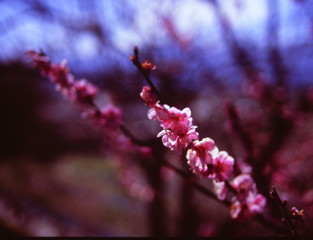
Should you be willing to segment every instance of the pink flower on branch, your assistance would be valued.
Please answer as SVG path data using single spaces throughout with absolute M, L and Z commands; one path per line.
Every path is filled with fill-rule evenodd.
M 35 67 L 39 68 L 43 76 L 49 78 L 55 85 L 57 90 L 61 92 L 70 101 L 84 106 L 85 111 L 81 116 L 90 119 L 103 130 L 105 136 L 109 137 L 115 141 L 120 142 L 121 139 L 119 130 L 121 126 L 121 122 L 122 113 L 120 109 L 112 105 L 108 105 L 100 110 L 93 101 L 98 92 L 98 88 L 86 80 L 75 80 L 75 77 L 71 74 L 69 69 L 65 60 L 58 64 L 50 62 L 49 58 L 43 54 L 39 54 L 34 51 L 30 51 L 26 53 L 32 60 Z M 129 138 L 125 137 L 125 142 L 130 142 Z M 132 147 L 130 149 L 136 149 L 138 148 Z M 131 144 L 126 145 L 131 147 Z
M 140 96 L 147 104 L 147 105 L 152 107 L 153 106 L 157 103 L 157 98 L 155 94 L 153 92 L 151 88 L 152 87 L 144 86 L 141 93 L 140 92 Z
M 197 140 L 193 142 L 192 146 L 187 152 L 186 157 L 188 161 L 187 162 L 187 163 L 191 168 L 193 172 L 200 175 L 201 176 L 206 177 L 210 176 L 213 172 L 213 158 L 215 158 L 218 154 L 218 150 L 213 140 L 209 138 L 205 138 L 201 140 L 202 141 Z
M 232 186 L 237 192 L 236 196 L 233 198 L 233 202 L 231 206 L 231 211 L 230 213 L 232 218 L 248 218 L 252 217 L 256 214 L 262 212 L 266 204 L 266 198 L 262 195 L 257 193 L 256 185 L 250 175 L 246 174 L 241 174 L 234 179 L 231 183 Z
M 97 109 L 92 109 L 84 113 L 84 117 L 90 119 L 94 121 L 96 125 L 100 126 L 103 130 L 110 131 L 116 131 L 121 125 L 121 121 L 122 113 L 120 109 L 110 104 L 105 107 L 99 110 Z
M 72 74 L 69 71 L 69 69 L 67 65 L 67 61 L 64 59 L 63 59 L 60 64 L 53 63 L 50 65 L 50 69 L 48 73 L 48 76 L 53 83 L 55 83 L 59 91 L 60 90 L 70 88 L 74 82 L 74 78 Z
M 191 127 L 188 129 L 186 129 L 186 132 L 182 132 L 178 134 L 170 130 L 163 130 L 156 136 L 161 137 L 162 135 L 162 143 L 167 147 L 179 153 L 183 153 L 182 152 L 193 140 L 198 139 L 198 134 L 195 130 L 195 127 Z
M 191 147 L 187 152 L 186 156 L 188 165 L 190 166 L 194 173 L 198 174 L 204 177 L 208 177 L 214 179 L 218 182 L 225 181 L 233 171 L 234 159 L 230 156 L 229 156 L 227 152 L 223 151 L 219 152 L 213 140 L 209 138 L 205 138 L 199 142 L 198 140 L 194 141 Z
M 244 198 L 246 198 L 249 192 L 255 193 L 257 192 L 256 185 L 254 181 L 250 175 L 246 174 L 243 174 L 239 175 L 235 178 L 232 180 L 231 185 L 238 193 L 238 194 Z
M 198 140 L 198 133 L 196 130 L 197 127 L 192 124 L 191 112 L 189 108 L 187 108 L 180 110 L 174 107 L 169 107 L 168 105 L 157 103 L 154 104 L 155 98 L 149 87 L 144 87 L 140 95 L 146 101 L 148 105 L 152 107 L 148 112 L 148 118 L 154 120 L 161 122 L 160 126 L 164 129 L 158 134 L 158 137 L 162 137 L 162 141 L 164 145 L 172 150 L 176 151 L 180 153 L 194 140 Z
M 39 54 L 36 52 L 32 50 L 26 52 L 26 56 L 27 56 L 32 59 L 33 63 L 34 66 L 39 69 L 42 75 L 46 77 L 48 77 L 48 73 L 49 73 L 51 67 L 51 63 L 49 59 L 46 55 L 39 53 Z
M 229 191 L 227 187 L 226 186 L 225 182 L 217 182 L 214 180 L 213 179 L 213 184 L 214 190 L 216 194 L 218 199 L 221 200 L 225 200 Z
M 92 84 L 88 82 L 85 80 L 80 80 L 74 82 L 71 89 L 71 93 L 69 97 L 69 99 L 73 101 L 74 102 L 76 102 L 84 104 L 93 104 L 94 98 L 98 92 L 98 88 L 97 88 Z
M 233 219 L 239 218 L 244 219 L 248 219 L 254 216 L 258 213 L 262 212 L 266 204 L 266 200 L 264 196 L 260 194 L 253 194 L 251 191 L 245 201 L 240 201 L 235 198 L 236 200 L 232 203 L 231 207 L 230 214 Z
M 228 153 L 224 151 L 221 151 L 216 158 L 213 159 L 213 164 L 214 174 L 213 174 L 216 181 L 223 181 L 227 180 L 232 172 L 233 172 L 234 158 L 228 155 Z

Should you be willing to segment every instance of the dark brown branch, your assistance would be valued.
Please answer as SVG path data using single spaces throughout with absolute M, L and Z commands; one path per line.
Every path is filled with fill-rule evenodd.
M 141 62 L 139 60 L 139 51 L 137 47 L 134 47 L 134 56 L 130 56 L 132 57 L 130 58 L 133 63 L 137 68 L 139 71 L 143 76 L 146 81 L 150 86 L 152 90 L 157 96 L 158 100 L 162 100 L 159 92 L 153 83 L 150 77 L 150 70 L 144 69 L 142 66 Z
M 279 195 L 276 190 L 275 186 L 272 187 L 273 191 L 271 193 L 271 197 L 277 200 L 282 209 L 284 214 L 284 218 L 283 218 L 288 224 L 290 228 L 290 235 L 292 236 L 296 236 L 298 235 L 291 218 L 286 207 L 287 203 L 286 201 L 282 201 Z

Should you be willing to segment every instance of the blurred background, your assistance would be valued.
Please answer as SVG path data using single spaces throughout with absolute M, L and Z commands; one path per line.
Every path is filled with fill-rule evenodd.
M 136 157 L 114 151 L 95 126 L 80 117 L 83 110 L 65 100 L 48 80 L 40 76 L 39 71 L 31 67 L 30 62 L 24 55 L 27 50 L 43 50 L 53 62 L 60 62 L 64 57 L 76 79 L 87 79 L 101 89 L 97 102 L 113 103 L 122 109 L 124 125 L 139 139 L 154 142 L 165 158 L 183 169 L 186 164 L 179 156 L 163 148 L 156 136 L 160 129 L 159 124 L 147 119 L 148 108 L 139 97 L 142 86 L 147 84 L 129 59 L 135 45 L 139 48 L 142 60 L 149 59 L 158 67 L 152 74 L 152 78 L 166 103 L 181 109 L 189 106 L 201 136 L 214 138 L 219 149 L 228 151 L 241 164 L 252 162 L 257 180 L 264 180 L 258 187 L 265 196 L 273 183 L 292 206 L 305 209 L 307 229 L 303 232 L 308 235 L 313 219 L 312 159 L 313 129 L 312 125 L 313 95 L 313 0 L 152 0 L 66 0 L 0 0 L 0 110 L 0 235 L 53 236 L 195 236 L 250 235 L 267 236 L 275 233 L 256 222 L 237 222 L 230 219 L 228 209 L 196 192 L 174 173 L 160 166 L 152 166 L 158 174 L 153 180 L 141 166 L 132 161 Z M 162 210 L 156 219 L 151 212 L 154 195 L 162 195 Z M 210 181 L 204 180 L 203 185 L 211 187 Z M 156 187 L 155 178 L 161 183 Z

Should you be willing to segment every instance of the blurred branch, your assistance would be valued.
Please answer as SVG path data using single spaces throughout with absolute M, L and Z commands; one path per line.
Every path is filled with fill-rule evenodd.
M 284 214 L 284 219 L 283 217 L 282 222 L 287 222 L 290 228 L 290 235 L 293 236 L 297 236 L 298 234 L 294 226 L 291 218 L 286 207 L 287 203 L 286 201 L 282 201 L 279 195 L 276 190 L 275 186 L 273 186 L 272 189 L 273 191 L 270 193 L 272 198 L 273 198 L 277 200 L 282 209 Z

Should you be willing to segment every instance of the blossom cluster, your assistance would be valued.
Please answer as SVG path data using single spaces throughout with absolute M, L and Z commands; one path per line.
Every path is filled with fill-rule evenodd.
M 257 192 L 256 185 L 251 176 L 247 174 L 242 174 L 237 176 L 229 183 L 229 179 L 233 172 L 234 164 L 234 158 L 229 155 L 226 151 L 219 151 L 214 141 L 210 138 L 204 138 L 199 141 L 199 133 L 196 131 L 197 127 L 192 122 L 191 111 L 188 107 L 181 110 L 158 102 L 153 90 L 149 87 L 145 86 L 140 94 L 142 98 L 150 108 L 148 112 L 148 118 L 159 121 L 163 130 L 157 135 L 162 138 L 163 145 L 181 154 L 184 153 L 186 154 L 187 163 L 192 171 L 200 177 L 213 179 L 217 196 L 221 200 L 225 200 L 227 196 L 231 196 L 231 209 L 230 213 L 232 218 L 245 218 L 250 217 L 262 211 L 266 203 L 265 197 Z
M 231 199 L 232 203 L 230 209 L 230 214 L 232 218 L 249 218 L 253 216 L 258 213 L 262 212 L 263 208 L 265 207 L 266 201 L 265 197 L 257 192 L 256 184 L 252 178 L 249 174 L 240 174 L 230 182 L 231 189 L 237 192 Z M 214 185 L 217 196 L 220 200 L 224 200 L 229 192 L 230 191 L 225 184 L 225 182 L 219 182 L 213 181 Z
M 99 110 L 94 103 L 94 99 L 98 92 L 98 88 L 84 79 L 80 80 L 76 80 L 74 76 L 70 72 L 65 59 L 60 62 L 62 63 L 52 63 L 48 57 L 42 53 L 38 53 L 34 51 L 29 51 L 25 54 L 31 58 L 34 66 L 40 70 L 41 74 L 45 77 L 49 78 L 55 85 L 57 90 L 61 92 L 64 96 L 66 98 L 72 102 L 82 105 L 87 107 L 87 111 L 83 113 L 83 116 L 95 121 L 95 123 L 101 127 L 106 130 L 117 130 L 121 123 L 121 118 L 122 114 L 119 108 L 112 105 L 108 105 Z

